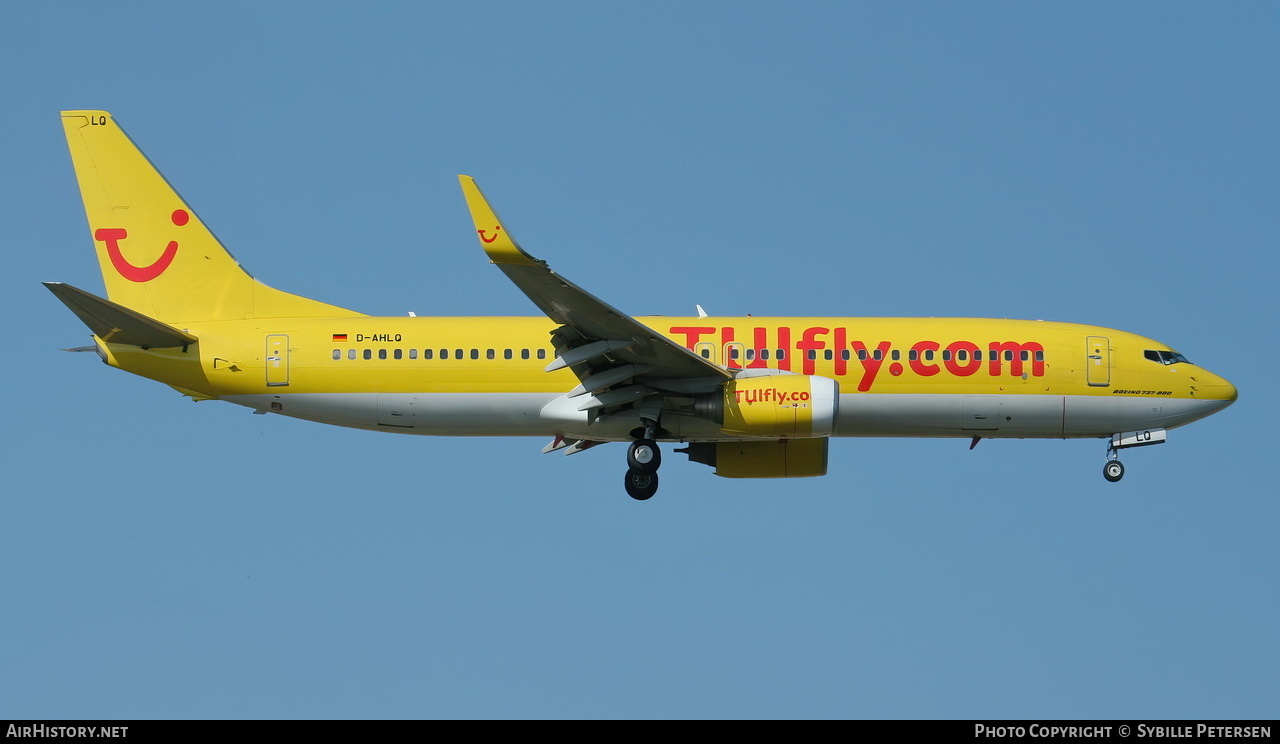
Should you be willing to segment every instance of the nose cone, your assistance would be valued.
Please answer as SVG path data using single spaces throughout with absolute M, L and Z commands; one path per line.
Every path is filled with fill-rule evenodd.
M 1195 386 L 1198 392 L 1198 397 L 1207 400 L 1221 401 L 1221 406 L 1215 410 L 1221 410 L 1237 400 L 1238 392 L 1235 386 L 1223 377 L 1203 370 L 1200 375 L 1196 375 L 1198 384 Z

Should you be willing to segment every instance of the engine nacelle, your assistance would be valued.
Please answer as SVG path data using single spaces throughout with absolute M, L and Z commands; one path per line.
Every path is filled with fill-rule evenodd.
M 781 439 L 792 438 L 826 437 L 834 433 L 838 411 L 839 383 L 826 377 L 798 375 L 774 375 L 763 377 L 740 378 L 725 383 L 719 395 L 710 396 L 699 406 L 701 414 L 721 425 L 724 434 Z

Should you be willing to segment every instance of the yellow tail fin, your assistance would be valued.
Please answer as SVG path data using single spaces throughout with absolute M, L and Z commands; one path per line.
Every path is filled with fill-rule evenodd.
M 246 273 L 106 111 L 63 111 L 62 120 L 109 300 L 166 323 L 274 317 L 330 317 L 361 314 L 267 287 Z

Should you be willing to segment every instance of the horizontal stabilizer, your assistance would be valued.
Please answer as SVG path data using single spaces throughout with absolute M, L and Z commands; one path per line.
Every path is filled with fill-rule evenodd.
M 44 282 L 45 286 L 88 326 L 93 333 L 104 342 L 135 345 L 144 348 L 162 348 L 186 346 L 196 342 L 197 337 L 118 304 L 102 298 L 68 284 L 56 282 Z

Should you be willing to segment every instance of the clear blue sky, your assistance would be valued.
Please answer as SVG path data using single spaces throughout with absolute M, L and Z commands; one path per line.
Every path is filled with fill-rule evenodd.
M 0 531 L 0 718 L 614 717 L 1069 718 L 1276 717 L 1280 690 L 1275 399 L 1280 112 L 1280 5 L 1235 3 L 250 3 L 70 2 L 5 10 L 3 151 L 4 307 L 9 329 Z M 623 448 L 609 445 L 569 458 L 539 453 L 543 440 L 398 437 L 308 424 L 219 403 L 194 404 L 169 389 L 57 349 L 86 343 L 86 329 L 38 283 L 52 279 L 102 291 L 56 112 L 101 107 L 115 116 L 253 274 L 277 287 L 374 314 L 535 314 L 535 308 L 479 252 L 454 175 L 473 174 L 524 245 L 580 285 L 633 314 L 689 314 L 697 302 L 716 314 L 995 316 L 1087 322 L 1157 337 L 1240 387 L 1234 408 L 1171 434 L 1168 445 L 1129 452 L 1122 484 L 1102 481 L 1103 442 L 914 440 L 836 440 L 825 479 L 733 482 L 669 454 L 657 498 L 640 504 L 622 494 Z

